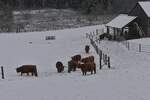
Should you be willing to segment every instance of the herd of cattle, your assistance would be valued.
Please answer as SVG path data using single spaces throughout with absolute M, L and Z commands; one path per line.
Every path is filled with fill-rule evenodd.
M 72 71 L 76 71 L 77 67 L 79 69 L 81 69 L 82 74 L 85 75 L 88 73 L 86 72 L 91 72 L 92 75 L 94 71 L 94 74 L 96 74 L 96 65 L 94 61 L 94 56 L 90 56 L 88 57 L 82 58 L 80 54 L 74 56 L 73 56 L 72 56 L 70 61 L 68 61 L 68 73 L 70 73 Z M 32 75 L 33 77 L 33 75 L 38 76 L 36 65 L 23 65 L 20 67 L 16 68 L 16 71 L 17 73 L 21 73 L 21 77 L 25 72 L 28 76 L 30 72 Z M 64 66 L 62 62 L 59 61 L 57 62 L 56 63 L 57 72 L 60 73 L 64 71 Z M 85 48 L 85 52 L 88 53 L 89 53 L 89 49 L 90 49 L 88 45 L 86 45 Z
M 94 74 L 96 74 L 96 65 L 94 61 L 94 56 L 90 56 L 88 57 L 82 58 L 80 54 L 74 56 L 73 56 L 72 56 L 70 61 L 68 61 L 68 73 L 70 73 L 72 71 L 76 71 L 77 67 L 79 69 L 81 69 L 82 74 L 85 75 L 88 73 L 86 72 L 91 72 L 92 75 L 94 71 Z M 57 62 L 56 63 L 57 72 L 60 73 L 64 71 L 64 64 L 63 66 L 62 62 L 59 61 Z M 88 53 L 89 53 L 89 49 L 90 49 L 88 45 L 86 45 L 85 48 L 85 52 Z
M 79 69 L 81 69 L 82 74 L 85 75 L 88 73 L 86 72 L 91 72 L 92 75 L 94 71 L 94 74 L 96 74 L 96 65 L 94 61 L 94 56 L 84 57 L 86 58 L 81 58 L 81 55 L 74 55 L 76 56 L 72 56 L 70 61 L 68 61 L 68 73 L 70 73 L 72 71 L 76 71 L 77 67 Z M 62 62 L 58 61 L 56 64 L 57 72 L 60 73 L 64 71 L 64 64 L 63 66 Z

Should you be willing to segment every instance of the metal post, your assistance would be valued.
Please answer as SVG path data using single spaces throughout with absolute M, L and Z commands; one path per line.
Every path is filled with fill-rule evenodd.
M 100 51 L 99 58 L 100 56 L 99 61 L 100 67 L 99 68 L 101 71 L 102 67 L 102 51 L 100 49 Z
M 110 70 L 110 57 L 108 57 L 108 67 Z
M 141 44 L 139 44 L 139 52 L 141 52 Z
M 2 65 L 1 67 L 2 79 L 4 79 L 4 70 Z
M 105 54 L 105 64 L 106 66 L 108 61 L 107 60 L 107 54 Z
M 130 43 L 128 41 L 128 50 L 130 50 Z

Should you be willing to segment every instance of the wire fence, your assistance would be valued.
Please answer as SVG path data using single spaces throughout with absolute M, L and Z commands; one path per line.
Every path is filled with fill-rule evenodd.
M 90 41 L 91 46 L 92 45 L 96 52 L 99 56 L 99 69 L 101 70 L 104 65 L 106 65 L 110 70 L 111 66 L 110 61 L 110 56 L 107 56 L 109 55 L 105 53 L 99 48 L 98 44 L 99 44 L 101 40 L 99 39 L 99 35 L 102 34 L 103 34 L 103 29 L 96 29 L 96 31 L 94 32 L 86 33 L 86 39 L 87 37 Z
M 96 30 L 92 32 L 86 33 L 86 39 L 87 37 L 90 41 L 90 44 L 93 46 L 96 52 L 99 56 L 99 69 L 103 69 L 101 68 L 105 65 L 108 66 L 109 69 L 112 68 L 111 64 L 111 60 L 109 55 L 104 51 L 103 52 L 99 45 L 101 40 L 99 36 L 104 33 L 104 30 L 102 29 L 96 29 Z M 137 52 L 150 53 L 150 45 L 140 44 L 142 43 L 137 43 L 129 41 L 123 41 L 121 42 L 128 50 Z
M 127 41 L 122 41 L 124 42 L 120 42 L 124 45 L 125 45 L 125 47 L 129 50 L 135 51 L 138 52 L 150 53 L 150 45 L 146 45 L 138 43 L 131 42 Z

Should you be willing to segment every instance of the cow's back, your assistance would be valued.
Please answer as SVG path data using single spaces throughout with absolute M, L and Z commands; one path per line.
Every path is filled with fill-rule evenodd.
M 36 70 L 36 65 L 22 65 L 22 72 L 25 73 L 34 72 L 35 68 Z
M 71 57 L 73 61 L 80 61 L 81 59 L 81 55 L 79 54 L 77 55 L 76 55 L 72 57 Z

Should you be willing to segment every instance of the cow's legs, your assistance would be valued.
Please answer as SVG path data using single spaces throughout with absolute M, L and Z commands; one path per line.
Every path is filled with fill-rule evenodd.
M 83 77 L 85 73 L 83 72 L 82 71 L 83 75 Z
M 85 74 L 86 76 L 86 71 Z
M 71 73 L 71 69 L 69 65 L 68 68 L 68 73 Z
M 73 71 L 76 71 L 76 66 L 74 66 L 73 69 Z
M 96 74 L 96 67 L 94 70 L 94 74 Z

